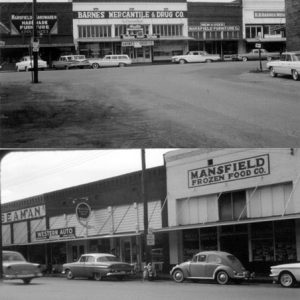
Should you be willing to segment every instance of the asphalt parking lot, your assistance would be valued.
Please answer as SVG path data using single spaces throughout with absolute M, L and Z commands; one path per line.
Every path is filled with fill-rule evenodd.
M 91 147 L 104 148 L 161 147 L 280 147 L 299 146 L 300 123 L 298 115 L 300 94 L 299 83 L 287 77 L 271 78 L 267 72 L 257 72 L 258 62 L 227 62 L 207 64 L 166 65 L 144 65 L 121 68 L 45 71 L 39 72 L 39 83 L 33 85 L 31 72 L 1 72 L 1 148 L 54 148 L 66 147 L 87 148 Z

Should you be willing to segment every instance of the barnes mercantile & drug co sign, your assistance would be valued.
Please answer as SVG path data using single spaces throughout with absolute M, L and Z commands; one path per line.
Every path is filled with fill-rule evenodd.
M 270 174 L 270 168 L 269 157 L 268 153 L 263 155 L 257 156 L 244 159 L 237 160 L 224 163 L 191 170 L 188 171 L 188 187 L 191 188 L 213 184 L 243 179 L 265 175 Z

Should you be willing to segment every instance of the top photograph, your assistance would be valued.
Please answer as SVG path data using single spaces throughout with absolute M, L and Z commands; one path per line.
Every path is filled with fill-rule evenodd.
M 44 149 L 195 148 L 300 147 L 300 0 L 51 0 L 0 0 L 0 149 Z

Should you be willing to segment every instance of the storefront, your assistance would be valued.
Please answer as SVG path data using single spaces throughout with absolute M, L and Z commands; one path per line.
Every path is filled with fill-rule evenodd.
M 74 38 L 78 52 L 84 54 L 88 57 L 102 57 L 107 54 L 127 54 L 132 58 L 133 62 L 149 62 L 165 60 L 170 60 L 173 55 L 182 54 L 187 51 L 188 41 L 189 39 L 187 29 L 187 4 L 185 0 L 175 0 L 167 3 L 163 0 L 155 1 L 139 1 L 129 2 L 120 0 L 105 2 L 101 1 L 73 0 L 73 7 L 74 15 L 73 26 Z
M 75 49 L 73 41 L 72 20 L 72 3 L 68 2 L 63 2 L 59 3 L 36 3 L 37 19 L 37 29 L 39 45 L 39 53 L 40 57 L 49 63 L 60 55 L 72 53 Z M 1 42 L 0 46 L 2 62 L 10 63 L 14 63 L 19 60 L 23 55 L 32 55 L 32 34 L 33 30 L 32 9 L 32 1 L 26 1 L 22 3 L 0 3 L 0 12 L 2 27 L 7 28 L 1 37 Z
M 299 36 L 300 28 L 300 17 L 299 19 L 300 11 L 300 1 L 296 0 L 285 0 L 286 22 L 286 27 L 287 47 L 287 51 L 298 51 L 300 48 L 300 34 Z
M 106 252 L 115 254 L 122 260 L 135 265 L 137 270 L 141 270 L 145 257 L 144 232 L 144 206 L 141 195 L 141 172 L 135 172 L 129 174 L 53 192 L 9 203 L 2 205 L 2 224 L 3 248 L 20 251 L 31 261 L 41 263 L 44 267 L 45 272 L 60 272 L 63 263 L 77 260 L 81 254 L 91 252 Z M 145 170 L 147 180 L 146 187 L 148 202 L 148 223 L 151 230 L 160 229 L 167 224 L 167 212 L 165 204 L 165 167 L 160 167 Z M 153 254 L 152 259 L 160 269 L 164 266 L 162 257 L 168 257 L 168 251 L 167 234 L 158 232 L 155 236 L 155 243 L 151 247 Z
M 195 2 L 188 2 L 188 28 L 189 36 L 193 39 L 189 41 L 189 50 L 204 50 L 212 54 L 220 54 L 223 58 L 229 55 L 238 53 L 242 46 L 242 2 L 239 0 L 228 3 Z
M 237 256 L 247 268 L 258 273 L 268 273 L 270 265 L 282 263 L 300 261 L 300 154 L 299 149 L 224 149 L 213 151 L 202 149 L 180 150 L 167 153 L 165 157 L 167 172 L 167 182 L 169 227 L 159 230 L 169 233 L 170 253 L 170 265 L 189 259 L 200 250 L 221 250 L 229 252 Z
M 271 1 L 265 0 L 258 3 L 254 0 L 243 0 L 243 36 L 245 43 L 245 49 L 248 50 L 255 48 L 255 43 L 261 43 L 263 48 L 267 49 L 269 51 L 277 51 L 281 52 L 286 50 L 286 28 L 285 5 L 285 0 L 279 0 Z

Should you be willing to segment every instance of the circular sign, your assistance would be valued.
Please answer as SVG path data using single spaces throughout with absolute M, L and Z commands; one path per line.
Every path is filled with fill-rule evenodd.
M 78 218 L 83 219 L 88 219 L 90 216 L 91 212 L 91 208 L 87 203 L 81 202 L 83 203 L 79 203 L 76 207 L 76 214 Z

